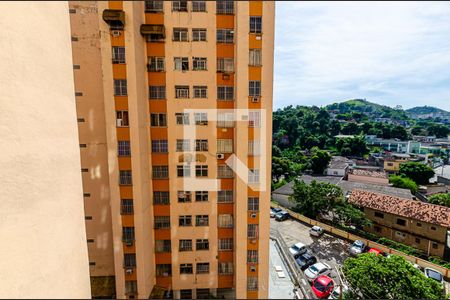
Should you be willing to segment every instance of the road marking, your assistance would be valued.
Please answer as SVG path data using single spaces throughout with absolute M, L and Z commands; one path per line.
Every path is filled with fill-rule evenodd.
M 305 280 L 306 279 L 301 279 L 302 283 L 302 284 L 306 286 L 307 284 Z

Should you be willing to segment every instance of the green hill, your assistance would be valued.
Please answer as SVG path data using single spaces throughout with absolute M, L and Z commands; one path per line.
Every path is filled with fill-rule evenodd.
M 370 118 L 390 118 L 394 120 L 407 120 L 408 118 L 407 114 L 403 110 L 373 103 L 368 101 L 364 99 L 353 99 L 338 103 L 334 103 L 325 107 L 328 111 L 340 114 L 355 113 L 355 112 L 364 114 Z
M 430 117 L 433 118 L 437 118 L 450 119 L 450 112 L 434 107 L 428 106 L 422 106 L 420 107 L 416 107 L 406 110 L 406 113 L 412 118 L 426 118 Z

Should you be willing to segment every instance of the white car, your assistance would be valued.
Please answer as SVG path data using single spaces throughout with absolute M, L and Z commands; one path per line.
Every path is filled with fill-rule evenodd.
M 306 246 L 303 243 L 299 242 L 293 245 L 293 246 L 289 248 L 289 252 L 295 257 L 308 251 L 307 250 Z
M 277 213 L 282 211 L 282 209 L 278 208 L 271 208 L 270 211 L 270 217 L 273 218 L 274 218 Z
M 311 281 L 322 275 L 328 275 L 330 274 L 332 270 L 330 266 L 324 263 L 320 262 L 319 262 L 315 264 L 306 269 L 304 273 L 308 280 Z
M 309 231 L 310 235 L 314 236 L 319 237 L 324 233 L 323 228 L 322 228 L 318 226 L 313 226 Z
M 444 283 L 443 276 L 440 272 L 434 269 L 430 268 L 424 268 L 424 273 L 427 278 L 430 278 L 437 281 L 438 282 L 442 284 Z
M 337 287 L 336 285 L 333 291 L 328 298 L 329 299 L 339 299 L 341 291 L 341 287 L 338 285 Z M 342 284 L 342 293 L 345 294 L 348 290 L 348 286 L 344 284 Z

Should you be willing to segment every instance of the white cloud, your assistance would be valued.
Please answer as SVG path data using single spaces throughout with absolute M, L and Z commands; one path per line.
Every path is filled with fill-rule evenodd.
M 366 98 L 372 101 L 392 106 L 398 104 L 408 107 L 419 105 L 433 105 L 450 110 L 450 3 L 441 2 L 276 2 L 275 74 L 274 98 L 276 108 L 291 104 L 320 105 L 351 98 Z

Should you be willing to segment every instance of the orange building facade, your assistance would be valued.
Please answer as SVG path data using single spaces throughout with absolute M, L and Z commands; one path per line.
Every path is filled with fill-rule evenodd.
M 272 97 L 274 30 L 274 2 L 264 1 L 70 1 L 73 58 L 86 221 L 92 292 L 93 296 L 114 296 L 121 298 L 173 297 L 177 299 L 206 298 L 268 298 L 270 178 L 271 171 Z M 228 163 L 234 158 L 247 167 L 244 172 Z M 186 135 L 187 128 L 193 128 L 195 138 Z

